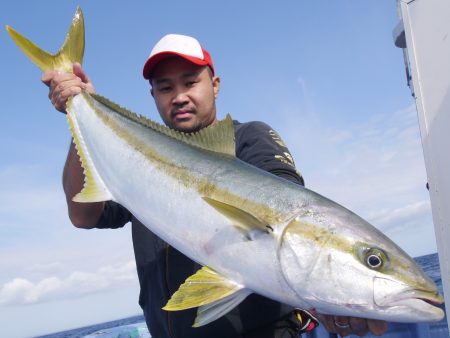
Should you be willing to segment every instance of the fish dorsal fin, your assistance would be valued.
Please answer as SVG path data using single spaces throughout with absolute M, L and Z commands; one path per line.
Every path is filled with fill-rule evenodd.
M 231 116 L 228 113 L 224 120 L 218 121 L 209 126 L 194 133 L 186 133 L 177 131 L 133 112 L 121 106 L 102 96 L 96 94 L 92 94 L 92 97 L 98 102 L 106 106 L 121 115 L 135 122 L 182 142 L 199 148 L 211 151 L 230 155 L 234 157 L 235 153 L 234 126 Z
M 244 210 L 238 207 L 207 197 L 202 197 L 204 201 L 230 220 L 234 227 L 241 231 L 245 234 L 246 238 L 250 240 L 254 237 L 255 233 L 259 233 L 263 232 L 268 233 L 274 230 L 271 226 L 261 221 L 251 214 Z
M 244 288 L 243 286 L 226 278 L 207 267 L 203 267 L 193 275 L 187 278 L 185 282 L 180 287 L 172 296 L 163 309 L 169 311 L 177 311 L 201 306 L 212 303 L 229 296 Z
M 112 196 L 94 166 L 79 129 L 76 121 L 70 113 L 72 98 L 69 100 L 67 105 L 69 114 L 67 114 L 67 118 L 77 153 L 80 159 L 83 170 L 84 178 L 84 184 L 82 190 L 78 194 L 73 197 L 72 201 L 85 203 L 90 202 L 97 202 L 111 200 Z
M 57 70 L 65 72 L 72 72 L 73 63 L 77 62 L 81 64 L 83 58 L 85 42 L 84 37 L 84 21 L 83 14 L 79 6 L 76 11 L 68 33 L 62 46 L 58 52 L 53 55 L 45 51 L 9 26 L 5 27 L 13 40 L 20 49 L 43 71 Z

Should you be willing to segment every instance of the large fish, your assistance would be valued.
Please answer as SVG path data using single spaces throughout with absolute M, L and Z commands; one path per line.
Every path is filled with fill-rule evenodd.
M 312 191 L 246 164 L 235 157 L 234 129 L 231 117 L 226 118 L 194 134 L 180 133 L 131 112 L 102 97 L 82 92 L 68 102 L 67 118 L 85 173 L 85 186 L 73 201 L 86 202 L 113 200 L 123 205 L 154 233 L 204 267 L 186 280 L 164 308 L 169 311 L 199 307 L 195 326 L 203 325 L 220 317 L 254 292 L 292 306 L 328 314 L 355 316 L 401 322 L 435 321 L 443 318 L 444 312 L 434 305 L 444 302 L 436 286 L 404 251 L 369 223 L 347 209 Z M 82 61 L 84 46 L 84 30 L 82 13 L 78 8 L 62 49 L 55 55 L 48 54 L 8 26 L 8 31 L 18 46 L 44 71 L 52 69 L 71 71 L 72 63 Z

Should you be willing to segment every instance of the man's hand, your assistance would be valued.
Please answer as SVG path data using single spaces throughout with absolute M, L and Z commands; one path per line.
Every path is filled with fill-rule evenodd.
M 42 82 L 49 87 L 49 94 L 48 96 L 55 108 L 59 111 L 65 113 L 67 100 L 72 96 L 79 94 L 83 89 L 90 93 L 94 93 L 95 90 L 88 76 L 87 76 L 79 63 L 75 63 L 73 66 L 73 73 L 67 73 L 56 71 L 50 71 L 43 74 L 41 78 Z
M 338 334 L 343 337 L 353 334 L 362 337 L 371 332 L 374 335 L 379 336 L 383 335 L 386 331 L 388 326 L 387 322 L 379 320 L 367 319 L 354 317 L 338 316 L 325 315 L 316 313 L 314 314 L 317 318 L 330 333 Z

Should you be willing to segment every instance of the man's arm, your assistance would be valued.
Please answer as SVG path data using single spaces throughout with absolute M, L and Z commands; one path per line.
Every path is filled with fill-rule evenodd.
M 257 121 L 246 123 L 235 123 L 236 152 L 236 156 L 240 159 L 258 168 L 298 184 L 304 185 L 304 181 L 301 175 L 296 169 L 293 159 L 287 147 L 275 131 L 269 126 L 262 122 Z
M 104 206 L 104 202 L 92 203 L 77 203 L 72 201 L 73 196 L 80 192 L 84 184 L 84 178 L 83 169 L 77 152 L 73 143 L 71 143 L 64 168 L 63 177 L 63 186 L 68 207 L 68 211 L 71 222 L 77 227 L 82 228 L 93 228 L 101 216 Z M 73 69 L 73 74 L 54 71 L 45 72 L 41 79 L 49 88 L 49 98 L 56 109 L 61 112 L 65 113 L 66 105 L 67 101 L 70 97 L 80 93 L 83 89 L 91 93 L 95 91 L 91 82 L 79 64 L 74 64 Z

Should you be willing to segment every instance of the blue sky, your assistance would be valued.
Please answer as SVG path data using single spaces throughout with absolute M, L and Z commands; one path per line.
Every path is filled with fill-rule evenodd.
M 159 121 L 148 87 L 141 74 L 142 66 L 154 43 L 167 33 L 180 33 L 197 37 L 212 55 L 222 86 L 217 103 L 220 117 L 228 113 L 240 121 L 263 120 L 277 130 L 289 147 L 308 187 L 348 207 L 373 223 L 413 256 L 430 253 L 436 250 L 420 137 L 414 101 L 407 86 L 402 51 L 393 45 L 392 31 L 397 22 L 395 1 L 266 1 L 170 1 L 42 1 L 38 2 L 18 0 L 1 3 L 0 22 L 3 27 L 8 24 L 48 51 L 56 52 L 62 43 L 77 5 L 83 9 L 86 26 L 86 45 L 84 67 L 96 86 L 97 92 L 131 109 Z M 54 111 L 47 97 L 48 90 L 40 81 L 41 73 L 15 46 L 4 30 L 0 35 L 2 80 L 0 87 L 2 105 L 0 119 L 0 324 L 8 337 L 33 336 L 141 313 L 137 304 L 138 292 L 129 226 L 119 230 L 79 230 L 69 225 L 61 182 L 61 174 L 70 138 L 64 115 Z

